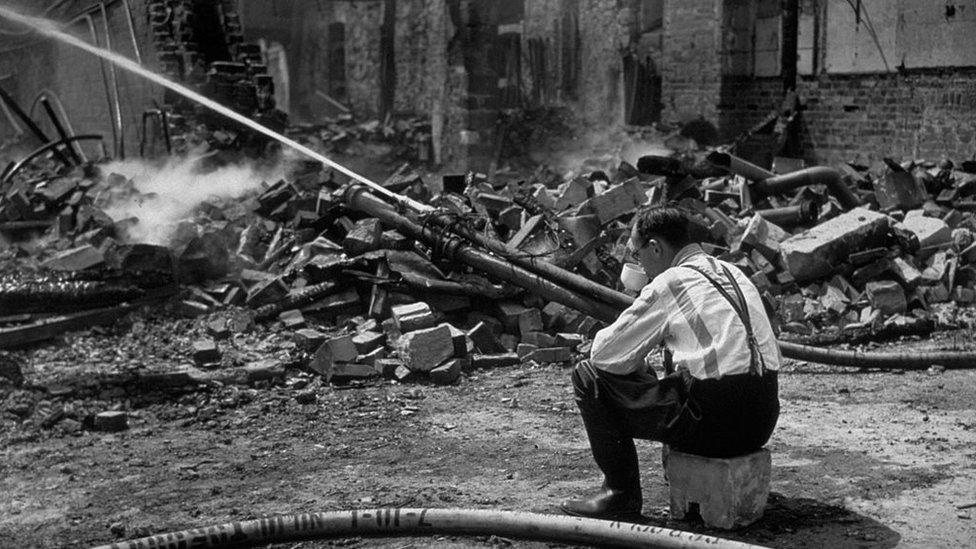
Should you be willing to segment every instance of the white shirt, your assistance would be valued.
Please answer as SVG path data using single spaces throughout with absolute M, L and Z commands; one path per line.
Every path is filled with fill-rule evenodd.
M 751 357 L 744 325 L 730 304 L 701 273 L 680 265 L 693 265 L 705 271 L 723 286 L 735 300 L 736 295 L 722 268 L 727 267 L 737 282 L 748 305 L 752 328 L 767 369 L 778 370 L 781 362 L 781 353 L 758 290 L 743 272 L 733 265 L 708 256 L 697 243 L 679 250 L 670 267 L 645 286 L 633 304 L 620 315 L 614 323 L 598 332 L 593 341 L 590 360 L 593 367 L 615 374 L 629 374 L 643 367 L 646 356 L 656 347 L 662 344 L 672 352 L 676 370 L 685 369 L 696 379 L 712 379 L 749 372 Z

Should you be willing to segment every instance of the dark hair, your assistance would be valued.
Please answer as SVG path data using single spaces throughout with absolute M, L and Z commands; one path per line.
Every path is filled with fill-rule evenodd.
M 691 218 L 687 212 L 677 207 L 669 206 L 657 206 L 640 211 L 637 215 L 636 221 L 637 233 L 643 244 L 654 238 L 662 239 L 675 249 L 679 249 L 692 243 Z

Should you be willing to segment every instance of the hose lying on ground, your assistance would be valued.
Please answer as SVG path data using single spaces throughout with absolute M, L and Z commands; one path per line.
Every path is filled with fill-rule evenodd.
M 694 549 L 707 547 L 722 549 L 761 549 L 761 546 L 693 533 L 647 525 L 564 516 L 512 511 L 459 509 L 386 508 L 369 510 L 353 510 L 287 515 L 236 522 L 164 534 L 102 546 L 96 549 L 129 549 L 146 548 L 163 549 L 183 547 L 206 548 L 247 547 L 303 540 L 348 536 L 395 537 L 406 535 L 428 536 L 437 535 L 488 535 L 555 542 L 636 548 Z
M 976 369 L 976 351 L 937 351 L 921 352 L 915 351 L 893 352 L 866 352 L 854 350 L 841 350 L 815 347 L 782 341 L 778 343 L 784 356 L 792 359 L 846 367 L 897 369 L 907 370 L 926 369 L 937 364 L 948 369 Z

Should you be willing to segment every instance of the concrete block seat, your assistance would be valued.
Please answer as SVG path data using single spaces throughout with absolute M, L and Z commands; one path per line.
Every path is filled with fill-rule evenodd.
M 666 478 L 669 482 L 671 517 L 683 520 L 692 505 L 696 505 L 705 524 L 712 527 L 724 529 L 740 528 L 753 523 L 762 517 L 769 496 L 771 473 L 771 454 L 764 448 L 750 454 L 729 458 L 711 458 L 670 449 L 665 445 L 662 450 Z

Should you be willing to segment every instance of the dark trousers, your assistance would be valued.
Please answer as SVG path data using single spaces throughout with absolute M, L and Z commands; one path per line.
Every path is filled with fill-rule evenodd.
M 762 377 L 749 374 L 734 375 L 712 380 L 697 380 L 684 371 L 668 375 L 659 380 L 652 372 L 642 371 L 627 375 L 615 375 L 595 369 L 588 361 L 581 361 L 574 370 L 572 376 L 576 401 L 583 417 L 592 446 L 609 440 L 621 451 L 636 460 L 632 438 L 660 441 L 679 451 L 712 457 L 731 457 L 746 454 L 759 449 L 768 441 L 779 415 L 777 372 L 768 370 Z

